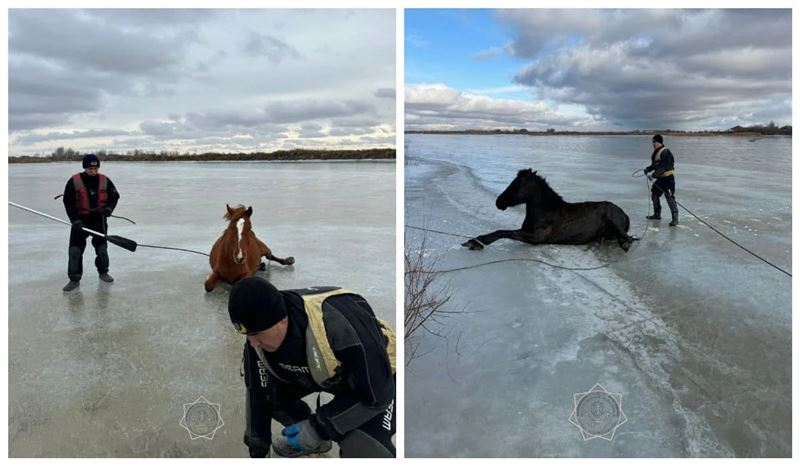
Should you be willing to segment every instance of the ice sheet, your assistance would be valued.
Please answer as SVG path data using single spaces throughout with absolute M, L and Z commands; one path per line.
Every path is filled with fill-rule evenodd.
M 458 246 L 465 239 L 406 229 L 407 250 L 415 251 L 426 234 L 427 257 L 443 270 L 511 258 L 536 259 L 573 268 L 614 263 L 596 271 L 572 272 L 533 262 L 506 262 L 444 274 L 439 281 L 452 295 L 444 310 L 451 311 L 436 330 L 447 334 L 446 339 L 423 333 L 416 334 L 419 357 L 406 369 L 406 456 L 660 457 L 707 456 L 791 456 L 791 279 L 735 247 L 682 211 L 680 227 L 670 228 L 665 221 L 646 223 L 649 199 L 643 180 L 631 178 L 630 173 L 649 164 L 649 137 L 407 136 L 406 161 L 417 169 L 406 172 L 406 224 L 467 236 L 520 227 L 525 207 L 497 211 L 493 201 L 522 167 L 537 169 L 566 201 L 609 200 L 621 206 L 631 218 L 631 232 L 644 238 L 626 254 L 613 242 L 580 246 L 532 246 L 502 239 L 477 253 Z M 791 272 L 791 139 L 769 138 L 756 141 L 732 137 L 666 138 L 676 157 L 677 199 L 728 235 Z M 575 393 L 586 392 L 597 382 L 622 395 L 622 407 L 628 419 L 611 442 L 600 439 L 583 441 L 577 428 L 568 422 Z
M 190 253 L 142 248 L 133 253 L 110 245 L 111 274 L 117 281 L 110 285 L 98 281 L 91 244 L 84 255 L 84 275 L 79 291 L 64 295 L 69 228 L 9 206 L 9 456 L 49 456 L 152 457 L 156 456 L 229 457 L 248 456 L 242 441 L 244 429 L 244 387 L 240 372 L 243 338 L 233 328 L 227 316 L 228 284 L 206 294 L 202 284 L 210 270 L 207 257 Z M 222 218 L 226 203 L 252 205 L 253 230 L 279 257 L 294 256 L 297 262 L 292 269 L 274 263 L 262 274 L 282 289 L 335 284 L 361 293 L 385 321 L 395 322 L 395 168 L 393 163 L 107 163 L 101 167 L 118 188 L 122 196 L 115 213 L 135 220 L 137 225 L 111 218 L 109 232 L 141 243 L 208 251 L 227 225 Z M 80 169 L 79 164 L 29 164 L 9 166 L 10 200 L 65 219 L 62 202 L 52 198 L 63 191 L 67 178 Z M 193 440 L 180 425 L 184 405 L 202 396 L 220 406 L 224 425 L 211 440 Z

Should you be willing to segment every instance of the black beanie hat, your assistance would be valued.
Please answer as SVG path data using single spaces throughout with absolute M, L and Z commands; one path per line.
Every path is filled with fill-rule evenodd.
M 230 318 L 239 333 L 244 334 L 258 332 L 270 328 L 287 316 L 286 306 L 279 290 L 269 282 L 259 277 L 250 277 L 238 281 L 231 290 L 228 303 L 228 310 Z
M 90 167 L 98 167 L 98 169 L 100 165 L 100 161 L 99 159 L 96 155 L 92 154 L 87 154 L 83 157 L 82 164 L 82 165 L 84 169 Z
M 657 142 L 663 144 L 663 137 L 659 134 L 657 134 L 653 136 L 652 139 L 653 142 Z

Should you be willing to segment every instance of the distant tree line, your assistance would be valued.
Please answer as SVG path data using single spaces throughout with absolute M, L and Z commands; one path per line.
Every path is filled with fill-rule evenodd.
M 640 135 L 644 134 L 683 135 L 720 135 L 733 134 L 792 135 L 792 125 L 787 125 L 780 128 L 772 122 L 766 125 L 736 126 L 727 130 L 709 130 L 687 131 L 667 129 L 658 129 L 623 131 L 584 131 L 558 130 L 549 127 L 546 131 L 532 131 L 524 128 L 508 129 L 479 129 L 457 130 L 411 130 L 405 132 L 408 134 L 453 134 L 486 135 L 506 134 L 517 135 L 530 135 L 534 136 L 543 135 Z
M 779 128 L 774 122 L 770 121 L 768 125 L 740 126 L 736 126 L 728 130 L 733 133 L 756 133 L 764 135 L 792 135 L 792 125 L 787 125 Z
M 279 161 L 320 160 L 356 160 L 379 159 L 396 159 L 396 150 L 391 148 L 348 150 L 316 150 L 298 149 L 283 151 L 247 153 L 220 153 L 216 152 L 194 153 L 186 153 L 182 154 L 177 151 L 158 151 L 131 150 L 124 153 L 102 150 L 94 152 L 82 152 L 67 148 L 59 147 L 48 156 L 23 156 L 9 157 L 8 163 L 54 162 L 68 161 L 73 162 L 80 161 L 86 153 L 95 153 L 103 162 L 122 161 L 256 161 L 260 160 Z

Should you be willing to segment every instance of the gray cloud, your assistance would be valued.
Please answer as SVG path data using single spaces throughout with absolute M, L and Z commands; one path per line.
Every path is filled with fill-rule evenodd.
M 101 129 L 94 129 L 94 130 L 63 132 L 50 132 L 42 134 L 28 134 L 15 137 L 14 143 L 21 144 L 30 144 L 45 141 L 68 140 L 94 138 L 103 138 L 135 134 L 130 131 Z
M 662 128 L 689 129 L 707 127 L 725 128 L 728 121 L 734 120 L 749 123 L 765 123 L 746 116 L 766 115 L 757 111 L 770 101 L 780 101 L 791 95 L 791 10 L 587 10 L 578 15 L 572 10 L 498 11 L 498 18 L 513 28 L 515 36 L 508 48 L 515 56 L 531 59 L 530 63 L 513 78 L 516 83 L 532 87 L 541 98 L 583 106 L 590 115 L 621 128 Z M 770 119 L 786 118 L 785 109 L 779 109 Z
M 34 56 L 52 62 L 73 66 L 78 69 L 125 75 L 142 75 L 166 69 L 179 63 L 187 41 L 196 40 L 196 35 L 190 30 L 174 29 L 165 34 L 163 27 L 156 30 L 130 30 L 124 22 L 105 21 L 99 24 L 95 22 L 93 14 L 84 10 L 12 10 L 9 19 L 9 47 L 14 54 Z M 99 16 L 107 18 L 110 13 Z
M 388 124 L 394 132 L 394 90 L 385 85 L 394 82 L 394 12 L 386 10 L 150 10 L 13 9 L 9 11 L 9 153 L 49 152 L 66 140 L 77 150 L 138 148 L 146 149 L 263 150 L 280 147 L 289 139 L 301 145 L 303 134 L 321 144 L 342 145 L 340 138 L 353 146 L 366 144 L 354 135 L 381 130 Z M 333 128 L 350 128 L 333 137 L 326 132 Z
M 95 112 L 103 108 L 106 96 L 127 93 L 148 96 L 168 94 L 177 80 L 176 72 L 186 43 L 194 40 L 192 32 L 177 30 L 171 34 L 144 32 L 129 27 L 130 21 L 142 15 L 119 16 L 123 21 L 97 21 L 95 16 L 108 19 L 111 14 L 102 10 L 35 10 L 11 10 L 9 18 L 9 125 L 12 130 L 29 129 L 67 123 L 76 115 Z M 166 17 L 182 16 L 166 13 Z
M 144 8 L 140 9 L 99 9 L 83 10 L 81 14 L 93 19 L 102 20 L 103 24 L 113 23 L 119 25 L 123 25 L 127 28 L 150 30 L 155 26 L 170 26 L 186 24 L 192 26 L 197 26 L 214 19 L 218 14 L 218 10 L 210 9 L 175 9 Z
M 318 124 L 314 123 L 308 123 L 301 126 L 300 137 L 303 138 L 309 138 L 326 137 L 327 135 L 322 126 Z
M 380 88 L 375 91 L 374 96 L 380 98 L 396 99 L 396 90 L 393 88 Z
M 301 57 L 298 51 L 283 41 L 275 37 L 268 35 L 251 32 L 246 40 L 242 45 L 242 49 L 247 55 L 258 58 L 265 57 L 274 64 L 280 63 L 283 59 L 297 58 Z
M 339 101 L 325 101 L 308 99 L 306 100 L 284 101 L 279 101 L 269 104 L 266 109 L 266 113 L 270 121 L 274 122 L 287 123 L 309 120 L 324 119 L 342 117 L 348 117 L 363 114 L 374 113 L 375 108 L 367 102 L 353 100 Z
M 13 131 L 18 130 L 49 126 L 54 124 L 67 122 L 73 114 L 95 111 L 102 106 L 105 87 L 114 88 L 117 83 L 89 72 L 79 76 L 59 66 L 52 66 L 39 62 L 11 60 L 9 64 L 9 129 Z
M 381 120 L 373 115 L 373 108 L 367 103 L 355 101 L 329 101 L 294 100 L 272 102 L 261 108 L 242 110 L 230 110 L 207 112 L 191 112 L 184 115 L 170 115 L 167 119 L 142 121 L 139 125 L 141 132 L 153 140 L 166 141 L 189 140 L 218 142 L 225 141 L 234 143 L 238 137 L 242 143 L 251 143 L 251 150 L 260 142 L 268 142 L 278 134 L 282 137 L 294 131 L 298 133 L 300 138 L 346 137 L 367 135 L 380 131 Z M 335 128 L 327 132 L 326 127 Z

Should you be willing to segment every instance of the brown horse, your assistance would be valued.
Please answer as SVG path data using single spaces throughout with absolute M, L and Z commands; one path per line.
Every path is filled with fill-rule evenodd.
M 271 251 L 263 242 L 258 239 L 252 230 L 250 219 L 253 211 L 252 207 L 245 208 L 242 204 L 232 208 L 226 204 L 227 212 L 224 217 L 230 224 L 214 244 L 211 251 L 209 260 L 212 271 L 203 285 L 206 291 L 212 291 L 219 280 L 232 284 L 243 278 L 251 276 L 262 267 L 261 256 L 265 257 L 269 260 L 278 262 L 283 265 L 291 265 L 295 262 L 293 257 L 288 257 L 284 259 L 274 256 Z

